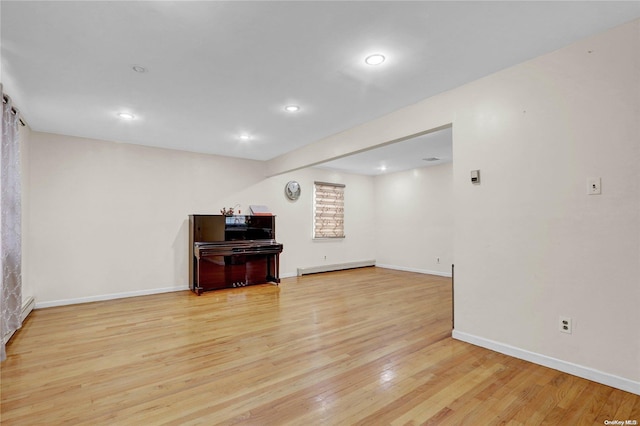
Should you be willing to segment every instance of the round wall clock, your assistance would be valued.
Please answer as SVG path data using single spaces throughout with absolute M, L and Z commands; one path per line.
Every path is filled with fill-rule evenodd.
M 298 199 L 300 195 L 301 191 L 301 188 L 298 182 L 293 180 L 288 182 L 285 186 L 285 194 L 288 199 L 294 201 Z

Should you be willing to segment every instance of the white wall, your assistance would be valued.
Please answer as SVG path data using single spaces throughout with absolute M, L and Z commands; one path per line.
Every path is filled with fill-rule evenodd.
M 640 102 L 639 21 L 470 84 L 454 94 L 470 101 L 458 109 L 454 123 L 455 258 L 456 270 L 456 330 L 633 380 L 640 392 L 640 318 L 638 307 L 640 300 L 640 190 L 638 175 L 640 168 Z M 586 195 L 588 177 L 602 177 L 602 196 Z M 560 315 L 573 318 L 573 335 L 557 332 Z M 470 169 L 481 169 L 482 185 L 469 184 Z
M 453 261 L 453 167 L 451 162 L 437 166 L 425 167 L 397 173 L 379 175 L 375 177 L 375 192 L 376 258 L 378 266 L 446 276 L 451 276 L 451 265 Z
M 640 309 L 640 190 L 639 185 L 640 143 L 640 21 L 636 21 L 437 96 L 274 159 L 267 170 L 273 174 L 300 167 L 422 131 L 453 123 L 454 164 L 453 168 L 455 289 L 456 332 L 488 346 L 492 342 L 521 354 L 538 354 L 538 360 L 556 360 L 568 369 L 577 364 L 583 372 L 604 373 L 612 383 L 620 377 L 625 387 L 640 394 Z M 586 196 L 586 178 L 602 177 L 603 195 Z M 559 315 L 573 317 L 574 329 L 571 335 L 558 332 Z M 478 187 L 469 183 L 469 170 L 481 168 L 482 184 Z
M 221 208 L 239 204 L 246 214 L 249 203 L 268 205 L 277 216 L 277 239 L 285 245 L 281 260 L 281 276 L 294 276 L 297 267 L 371 259 L 375 251 L 371 231 L 374 219 L 366 217 L 373 207 L 373 178 L 331 173 L 325 170 L 309 169 L 264 179 L 265 163 L 256 161 L 190 153 L 34 132 L 29 139 L 29 164 L 26 178 L 28 213 L 26 239 L 25 286 L 32 288 L 39 306 L 99 299 L 109 295 L 131 295 L 186 288 L 188 281 L 188 214 L 218 214 Z M 346 225 L 347 239 L 335 242 L 315 242 L 311 237 L 313 180 L 332 181 L 347 184 Z M 302 197 L 295 203 L 285 200 L 284 184 L 291 179 L 297 179 L 303 186 Z
M 372 177 L 338 172 L 317 168 L 307 168 L 266 179 L 264 184 L 268 186 L 269 193 L 274 194 L 270 207 L 278 214 L 278 240 L 284 244 L 286 255 L 281 258 L 281 271 L 290 276 L 295 275 L 298 268 L 375 259 L 375 229 L 373 212 L 374 200 L 374 182 Z M 313 181 L 318 181 L 345 184 L 345 239 L 312 240 L 313 216 Z M 302 190 L 300 198 L 294 203 L 284 197 L 284 185 L 290 180 L 296 180 L 301 184 Z

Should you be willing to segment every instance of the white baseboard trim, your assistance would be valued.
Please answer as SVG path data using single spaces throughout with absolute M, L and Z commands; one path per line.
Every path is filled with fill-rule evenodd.
M 298 276 L 296 273 L 292 272 L 288 272 L 286 273 L 280 274 L 280 277 L 281 279 L 286 278 L 290 278 Z
M 450 272 L 445 272 L 426 270 L 422 269 L 405 267 L 393 265 L 383 264 L 376 263 L 375 267 L 398 270 L 402 271 L 419 273 L 439 276 L 446 277 L 450 277 L 452 276 Z
M 459 331 L 453 330 L 452 338 L 482 347 L 517 358 L 589 380 L 639 395 L 640 395 L 640 382 L 635 381 L 576 364 L 526 350 Z
M 169 292 L 189 290 L 189 286 L 176 286 L 174 287 L 157 288 L 155 289 L 141 290 L 126 292 L 92 296 L 69 299 L 65 299 L 43 302 L 38 302 L 34 305 L 36 309 L 68 305 L 92 302 L 109 300 L 132 297 L 147 295 L 164 293 Z
M 375 266 L 376 263 L 375 260 L 363 260 L 365 261 L 345 262 L 347 263 L 336 264 L 322 265 L 310 267 L 297 268 L 297 276 L 301 276 L 303 275 L 324 272 L 328 272 L 349 269 L 364 267 Z

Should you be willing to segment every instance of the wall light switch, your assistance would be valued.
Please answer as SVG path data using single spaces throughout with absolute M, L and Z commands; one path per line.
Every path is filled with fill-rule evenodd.
M 480 170 L 472 170 L 471 173 L 471 182 L 474 184 L 480 184 Z
M 587 194 L 590 195 L 600 195 L 601 193 L 601 178 L 588 178 L 587 181 Z

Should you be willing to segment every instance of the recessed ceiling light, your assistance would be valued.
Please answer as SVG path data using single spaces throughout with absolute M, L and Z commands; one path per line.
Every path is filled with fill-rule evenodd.
M 132 120 L 136 117 L 133 114 L 124 112 L 122 112 L 117 114 L 119 118 L 123 119 L 124 120 Z
M 239 137 L 240 140 L 247 141 L 251 139 L 251 136 L 248 134 L 241 134 Z
M 437 157 L 436 157 L 430 157 L 426 158 L 423 158 L 423 160 L 428 162 L 437 161 L 441 159 Z
M 385 60 L 386 59 L 384 55 L 380 54 L 373 54 L 365 58 L 365 63 L 369 65 L 377 65 L 382 64 Z
M 387 170 L 387 167 L 385 165 L 381 165 L 378 169 L 381 171 L 383 171 L 383 172 Z
M 133 65 L 132 68 L 135 72 L 140 73 L 145 73 L 147 71 L 145 67 L 138 65 Z
M 300 109 L 301 108 L 297 105 L 288 105 L 284 107 L 284 109 L 285 111 L 293 113 L 294 112 L 298 112 Z

